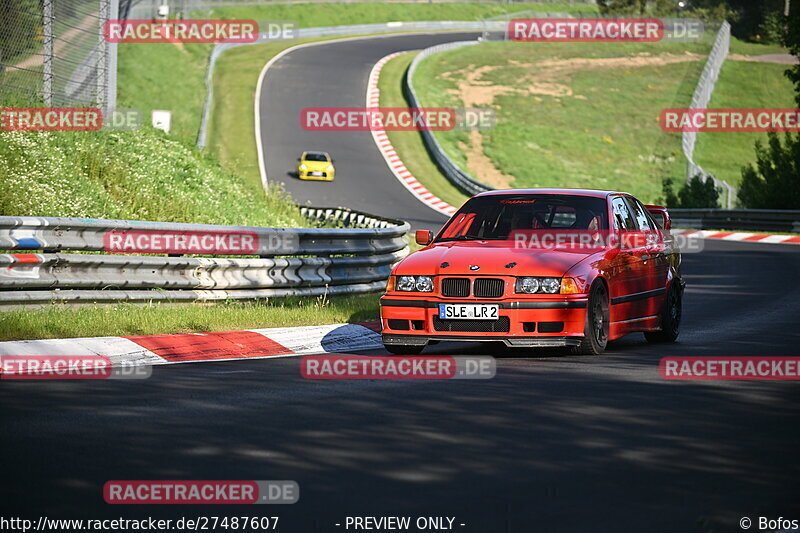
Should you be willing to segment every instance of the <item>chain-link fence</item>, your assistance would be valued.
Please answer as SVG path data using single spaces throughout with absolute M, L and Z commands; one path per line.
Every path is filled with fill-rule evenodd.
M 106 21 L 118 18 L 120 0 L 0 0 L 0 103 L 7 105 L 98 105 L 104 108 L 114 108 L 116 101 L 116 45 L 103 40 L 103 26 Z
M 728 54 L 730 43 L 730 25 L 726 20 L 719 29 L 713 47 L 696 88 L 690 105 L 690 109 L 705 109 L 709 102 L 722 66 Z M 682 136 L 682 148 L 687 161 L 687 182 L 696 176 L 700 176 L 704 181 L 711 179 L 717 188 L 722 190 L 725 194 L 725 206 L 729 209 L 733 208 L 734 201 L 736 197 L 736 188 L 726 182 L 715 177 L 707 172 L 695 162 L 693 158 L 697 135 L 695 131 L 683 131 Z

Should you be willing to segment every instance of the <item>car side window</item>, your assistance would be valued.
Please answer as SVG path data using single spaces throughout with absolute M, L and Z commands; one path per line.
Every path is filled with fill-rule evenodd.
M 628 206 L 622 197 L 617 197 L 612 200 L 612 208 L 614 219 L 614 227 L 618 229 L 627 230 L 637 230 L 636 224 L 631 214 Z
M 649 217 L 647 216 L 646 211 L 642 204 L 636 198 L 629 197 L 627 199 L 634 217 L 638 226 L 638 229 L 645 231 L 654 229 Z

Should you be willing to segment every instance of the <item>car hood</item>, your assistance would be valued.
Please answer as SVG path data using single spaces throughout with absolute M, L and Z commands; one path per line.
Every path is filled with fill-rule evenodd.
M 561 277 L 572 267 L 586 258 L 601 253 L 597 250 L 525 248 L 516 248 L 507 241 L 471 241 L 469 242 L 450 242 L 433 244 L 406 257 L 395 269 L 395 274 L 434 275 L 471 275 L 544 276 Z M 478 265 L 477 271 L 471 268 Z
M 323 171 L 331 164 L 330 162 L 310 161 L 304 161 L 300 164 L 305 164 L 308 168 L 308 170 L 315 171 Z

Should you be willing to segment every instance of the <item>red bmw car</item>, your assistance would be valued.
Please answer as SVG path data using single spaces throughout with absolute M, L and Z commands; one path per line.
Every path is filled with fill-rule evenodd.
M 435 237 L 427 230 L 416 231 L 416 241 L 425 247 L 407 257 L 394 268 L 381 303 L 382 338 L 387 351 L 396 354 L 419 354 L 427 344 L 442 341 L 500 341 L 511 347 L 546 347 L 569 346 L 579 354 L 600 354 L 608 342 L 633 332 L 643 332 L 649 342 L 672 342 L 678 337 L 684 284 L 680 272 L 681 254 L 673 247 L 668 210 L 659 206 L 646 206 L 629 194 L 620 192 L 568 189 L 495 190 L 472 197 L 458 210 Z

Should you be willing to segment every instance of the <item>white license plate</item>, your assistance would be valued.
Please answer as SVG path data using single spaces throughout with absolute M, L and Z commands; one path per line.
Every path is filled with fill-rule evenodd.
M 499 318 L 499 305 L 480 304 L 476 305 L 470 304 L 439 304 L 439 318 L 444 319 L 488 320 L 495 320 Z
M 321 177 L 323 174 L 323 172 L 319 172 L 315 171 L 308 174 L 311 176 L 316 176 Z

